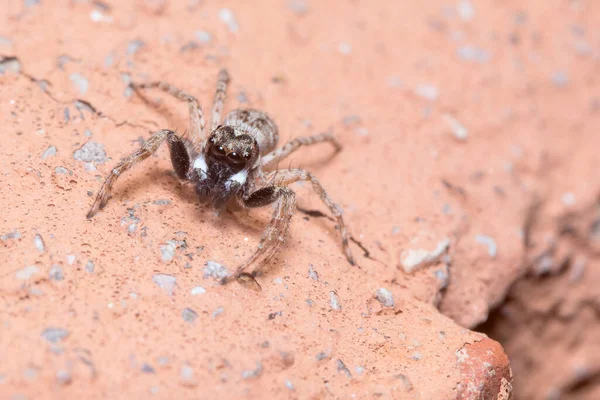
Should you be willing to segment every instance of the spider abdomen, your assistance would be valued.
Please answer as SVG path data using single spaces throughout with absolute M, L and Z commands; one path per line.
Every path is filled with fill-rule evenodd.
M 265 112 L 252 109 L 237 109 L 230 112 L 224 119 L 223 124 L 231 126 L 235 128 L 236 134 L 250 134 L 256 141 L 259 148 L 260 155 L 264 155 L 272 151 L 277 145 L 279 136 L 277 127 L 275 123 Z

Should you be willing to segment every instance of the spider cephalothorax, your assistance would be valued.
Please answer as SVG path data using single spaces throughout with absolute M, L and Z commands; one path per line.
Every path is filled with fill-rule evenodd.
M 188 103 L 190 114 L 190 140 L 183 139 L 171 130 L 158 130 L 144 143 L 140 149 L 119 163 L 110 173 L 101 188 L 87 216 L 89 218 L 105 206 L 110 197 L 113 186 L 119 176 L 154 153 L 165 140 L 168 144 L 173 167 L 179 179 L 191 182 L 200 197 L 209 201 L 216 210 L 221 210 L 230 200 L 234 200 L 244 207 L 253 208 L 275 204 L 271 222 L 264 232 L 257 250 L 231 277 L 225 279 L 224 283 L 230 279 L 253 278 L 261 267 L 271 259 L 285 239 L 291 218 L 296 210 L 295 193 L 287 186 L 296 181 L 310 181 L 314 189 L 336 218 L 341 234 L 345 255 L 350 263 L 355 264 L 349 248 L 349 233 L 343 220 L 341 208 L 331 200 L 318 180 L 307 171 L 300 169 L 285 169 L 267 173 L 262 172 L 264 168 L 286 157 L 301 146 L 330 141 L 338 151 L 341 147 L 330 133 L 296 138 L 279 149 L 275 149 L 279 138 L 277 127 L 271 118 L 262 111 L 250 109 L 239 109 L 231 111 L 221 123 L 221 114 L 229 77 L 226 70 L 220 70 L 212 111 L 210 136 L 205 140 L 205 122 L 202 109 L 195 98 L 165 82 L 131 85 L 136 90 L 144 88 L 157 87 Z M 249 273 L 245 270 L 251 265 L 256 267 Z M 273 184 L 276 173 L 277 183 Z

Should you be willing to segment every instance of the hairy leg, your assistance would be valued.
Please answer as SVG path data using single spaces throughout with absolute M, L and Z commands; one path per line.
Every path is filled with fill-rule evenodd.
M 155 81 L 157 82 L 143 83 L 132 83 L 131 86 L 139 95 L 139 89 L 154 88 L 158 88 L 183 101 L 187 102 L 189 111 L 191 138 L 190 140 L 193 147 L 199 146 L 198 145 L 205 140 L 205 122 L 203 110 L 195 97 L 168 83 L 163 81 Z
M 221 69 L 218 75 L 218 78 L 216 90 L 213 102 L 212 114 L 211 119 L 211 132 L 215 130 L 221 121 L 221 115 L 223 107 L 224 100 L 226 95 L 227 85 L 229 81 L 229 75 L 227 69 Z
M 266 175 L 265 180 L 271 184 L 275 184 L 281 186 L 285 186 L 298 181 L 310 181 L 314 190 L 319 196 L 322 201 L 329 209 L 337 221 L 341 233 L 343 249 L 347 259 L 351 265 L 355 265 L 355 260 L 352 254 L 349 246 L 350 234 L 343 218 L 343 209 L 331 199 L 320 182 L 308 171 L 300 169 L 286 169 L 274 171 Z
M 168 144 L 172 163 L 177 176 L 181 179 L 187 179 L 187 175 L 190 165 L 190 160 L 184 142 L 175 132 L 168 130 L 161 130 L 156 132 L 143 144 L 141 148 L 120 162 L 110 173 L 103 184 L 90 210 L 87 215 L 87 218 L 91 218 L 100 210 L 104 207 L 111 196 L 113 186 L 121 174 L 125 173 L 134 166 L 149 157 L 155 152 L 166 139 Z
M 224 284 L 232 278 L 237 279 L 246 275 L 254 276 L 259 269 L 267 263 L 272 258 L 283 243 L 287 234 L 291 218 L 295 212 L 295 194 L 291 189 L 281 186 L 270 186 L 259 189 L 252 193 L 247 199 L 243 200 L 246 207 L 251 208 L 262 207 L 275 202 L 275 208 L 270 222 L 263 234 L 257 250 L 245 263 L 238 267 L 233 275 L 223 280 Z M 246 273 L 245 269 L 252 264 L 256 264 L 250 274 Z
M 336 151 L 341 151 L 341 146 L 340 144 L 331 133 L 325 133 L 312 136 L 304 137 L 298 137 L 287 143 L 282 147 L 264 156 L 261 160 L 262 167 L 266 167 L 275 162 L 281 161 L 297 150 L 301 147 L 326 142 L 330 142 L 335 147 Z

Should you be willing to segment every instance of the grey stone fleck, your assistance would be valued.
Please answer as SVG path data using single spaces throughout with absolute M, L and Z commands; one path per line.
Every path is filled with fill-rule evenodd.
M 58 265 L 53 265 L 50 270 L 49 274 L 49 278 L 52 280 L 59 281 L 64 279 L 64 276 L 62 267 Z
M 158 199 L 153 201 L 153 204 L 158 205 L 167 205 L 171 204 L 171 200 L 167 199 Z
M 42 332 L 41 336 L 49 342 L 54 344 L 59 343 L 64 339 L 69 336 L 69 331 L 65 330 L 65 329 L 53 327 L 48 327 Z
M 69 266 L 73 265 L 76 259 L 76 256 L 74 255 L 67 255 L 67 262 Z
M 99 143 L 92 141 L 88 141 L 80 148 L 76 150 L 73 154 L 73 159 L 84 162 L 88 162 L 103 163 L 107 161 L 107 156 L 103 145 Z
M 92 260 L 88 260 L 85 266 L 86 271 L 89 273 L 94 273 L 95 267 L 95 265 L 93 261 Z
M 141 370 L 142 372 L 147 373 L 153 374 L 156 372 L 154 368 L 150 365 L 146 363 L 143 363 Z
M 84 162 L 84 168 L 87 172 L 88 171 L 92 172 L 97 170 L 97 168 L 95 164 L 90 162 L 86 162 L 85 164 Z
M 12 45 L 12 40 L 9 38 L 4 36 L 0 36 L 0 45 L 4 45 L 8 46 Z
M 191 294 L 195 296 L 196 295 L 204 294 L 206 293 L 206 289 L 200 286 L 195 286 L 197 287 L 192 288 L 190 292 L 191 292 Z
M 21 238 L 21 234 L 18 230 L 14 230 L 14 231 L 8 233 L 4 235 L 0 236 L 0 240 L 5 241 L 12 239 L 14 239 L 16 240 Z
M 0 74 L 4 74 L 2 73 L 7 72 L 20 73 L 21 71 L 21 64 L 19 60 L 17 58 L 13 57 L 0 57 Z
M 289 389 L 291 391 L 295 391 L 295 387 L 291 381 L 287 379 L 284 382 L 285 385 L 287 389 Z
M 338 50 L 341 54 L 346 55 L 348 55 L 352 53 L 352 48 L 351 44 L 343 42 L 338 45 Z
M 427 100 L 434 101 L 439 97 L 439 92 L 438 87 L 430 84 L 419 84 L 415 89 L 415 94 Z
M 67 174 L 69 171 L 64 167 L 60 166 L 55 168 L 55 173 L 58 174 Z
M 445 238 L 439 242 L 433 251 L 422 249 L 412 250 L 414 249 L 409 249 L 403 252 L 401 256 L 401 265 L 406 273 L 411 273 L 417 268 L 437 262 L 440 257 L 446 252 L 450 244 L 449 238 Z
M 256 368 L 252 370 L 244 370 L 242 373 L 242 378 L 245 379 L 251 379 L 259 377 L 262 373 L 263 367 L 262 369 L 262 364 L 259 362 L 256 363 Z
M 38 373 L 37 369 L 30 367 L 29 367 L 24 370 L 23 375 L 26 379 L 31 380 L 37 379 Z
M 232 33 L 237 33 L 239 30 L 239 25 L 235 17 L 235 16 L 231 10 L 227 8 L 224 8 L 219 11 L 219 18 L 222 22 L 226 24 L 229 29 Z
M 337 369 L 339 372 L 343 372 L 348 378 L 352 378 L 352 374 L 341 359 L 338 359 L 336 362 L 337 366 Z
M 16 279 L 22 280 L 26 280 L 30 278 L 31 276 L 37 272 L 38 272 L 38 267 L 34 266 L 26 266 L 16 272 Z
M 67 107 L 65 107 L 63 113 L 63 118 L 65 123 L 68 123 L 70 120 L 70 109 Z
M 422 359 L 422 355 L 421 353 L 417 351 L 418 352 L 414 352 L 411 357 L 413 360 L 418 361 Z
M 316 356 L 317 361 L 320 361 L 329 358 L 329 354 L 326 352 L 319 352 Z
M 172 296 L 174 289 L 176 285 L 176 279 L 174 276 L 165 274 L 155 274 L 152 279 L 154 283 L 162 289 L 170 296 Z
M 62 369 L 57 372 L 57 382 L 62 385 L 67 385 L 71 383 L 72 381 L 72 377 L 69 371 L 67 370 Z
M 339 297 L 335 291 L 330 291 L 330 305 L 333 310 L 340 310 L 342 309 L 341 302 Z
M 54 156 L 57 154 L 57 148 L 53 146 L 49 146 L 44 152 L 41 157 L 42 160 L 44 160 L 49 157 Z
M 479 234 L 475 236 L 476 243 L 477 242 L 484 245 L 488 247 L 488 253 L 490 257 L 494 258 L 497 254 L 497 246 L 495 240 L 489 236 L 481 234 Z
M 180 378 L 184 381 L 192 381 L 194 378 L 194 371 L 192 367 L 187 364 L 183 364 L 180 369 Z
M 396 374 L 394 377 L 402 382 L 402 383 L 404 387 L 404 391 L 407 392 L 412 391 L 413 387 L 411 380 L 405 375 L 403 374 Z
M 311 299 L 306 299 L 306 302 L 309 307 L 312 307 L 314 305 L 314 301 Z
M 89 86 L 89 81 L 82 75 L 78 73 L 73 73 L 69 75 L 69 78 L 75 87 L 77 91 L 81 94 L 86 94 L 88 90 Z
M 114 63 L 114 54 L 109 54 L 105 57 L 104 62 L 104 66 L 107 68 L 111 67 Z
M 306 14 L 309 10 L 306 0 L 288 0 L 288 8 L 295 13 L 299 15 L 303 15 Z
M 215 319 L 224 312 L 224 308 L 222 307 L 218 307 L 212 314 L 212 319 Z
M 161 256 L 162 260 L 166 262 L 171 262 L 173 259 L 177 248 L 177 244 L 174 240 L 170 240 L 164 245 L 160 246 Z
M 209 32 L 201 30 L 195 32 L 195 37 L 202 43 L 206 44 L 212 42 L 213 38 L 213 35 Z
M 484 63 L 488 62 L 490 60 L 491 56 L 489 52 L 485 50 L 475 46 L 464 45 L 459 47 L 457 51 L 458 56 L 463 60 L 471 62 Z
M 198 314 L 195 311 L 190 308 L 184 308 L 182 312 L 182 316 L 185 322 L 192 323 L 198 318 Z
M 27 8 L 28 7 L 34 6 L 39 4 L 41 0 L 24 0 L 24 4 Z
M 219 281 L 230 275 L 226 268 L 222 265 L 216 262 L 210 260 L 205 263 L 204 270 L 204 279 L 212 278 Z
M 357 375 L 362 375 L 364 372 L 365 368 L 361 366 L 356 366 L 355 369 L 355 373 L 356 371 Z
M 126 50 L 127 55 L 132 56 L 136 54 L 139 50 L 145 46 L 145 42 L 141 40 L 137 39 L 139 40 L 134 40 L 129 42 L 127 48 L 127 52 Z
M 437 269 L 433 272 L 435 277 L 439 280 L 440 284 L 440 289 L 444 289 L 448 287 L 449 281 L 449 276 L 448 269 L 447 265 L 444 264 L 441 268 Z
M 376 293 L 376 298 L 383 306 L 388 307 L 394 307 L 394 300 L 391 292 L 388 290 L 384 288 L 379 288 Z
M 312 264 L 309 264 L 309 269 L 308 274 L 309 278 L 314 280 L 317 281 L 319 280 L 319 278 L 318 274 L 314 269 Z
M 557 86 L 562 87 L 566 86 L 569 82 L 569 78 L 566 72 L 564 71 L 557 71 L 553 73 L 552 78 L 552 83 Z

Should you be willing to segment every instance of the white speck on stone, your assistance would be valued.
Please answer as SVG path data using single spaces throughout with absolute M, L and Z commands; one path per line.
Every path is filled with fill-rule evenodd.
M 317 271 L 315 271 L 312 264 L 309 264 L 309 269 L 308 274 L 309 278 L 315 280 L 315 281 L 319 281 L 319 277 Z
M 44 330 L 41 335 L 45 339 L 51 343 L 55 344 L 60 342 L 64 339 L 69 336 L 69 331 L 66 330 L 61 328 L 50 327 L 45 329 Z
M 305 0 L 289 0 L 288 3 L 288 8 L 295 13 L 299 15 L 303 15 L 307 13 L 309 9 L 309 8 Z
M 186 364 L 185 364 L 181 366 L 180 373 L 180 377 L 183 381 L 187 381 L 188 382 L 193 380 L 194 371 L 192 367 Z
M 212 278 L 216 280 L 221 280 L 230 275 L 226 268 L 222 265 L 216 262 L 210 260 L 205 263 L 204 270 L 204 279 Z
M 70 266 L 72 266 L 74 263 L 76 259 L 76 256 L 74 255 L 68 255 L 67 258 L 67 264 Z
M 488 247 L 488 252 L 489 256 L 493 258 L 497 255 L 497 246 L 495 240 L 489 236 L 481 234 L 479 234 L 475 236 L 476 243 L 477 242 L 484 245 Z
M 177 249 L 177 244 L 175 241 L 171 240 L 164 245 L 160 246 L 161 256 L 161 257 L 163 261 L 168 263 L 172 261 L 174 257 L 176 249 Z
M 352 53 L 352 46 L 348 43 L 343 42 L 338 45 L 338 50 L 341 54 L 346 55 L 348 55 Z
M 22 235 L 21 234 L 18 230 L 14 230 L 14 231 L 8 233 L 4 235 L 0 236 L 0 240 L 5 241 L 12 239 L 20 239 Z
M 256 363 L 256 368 L 252 370 L 243 370 L 242 375 L 243 379 L 251 379 L 259 377 L 262 373 L 263 367 L 262 369 L 262 364 L 259 362 Z
M 224 312 L 224 308 L 222 307 L 218 307 L 212 314 L 212 319 L 214 319 L 220 315 Z
M 357 375 L 362 375 L 365 369 L 364 367 L 360 366 L 356 366 L 355 369 L 355 373 L 356 371 Z
M 93 22 L 97 23 L 102 22 L 111 23 L 114 21 L 113 20 L 112 16 L 110 16 L 106 15 L 99 10 L 95 9 L 90 12 L 90 18 Z
M 127 55 L 132 56 L 136 54 L 137 52 L 145 46 L 145 42 L 141 40 L 137 39 L 138 40 L 133 40 L 129 42 L 127 48 L 127 52 L 126 50 Z
M 491 56 L 489 52 L 476 46 L 471 46 L 465 45 L 459 47 L 457 51 L 458 56 L 463 60 L 471 62 L 484 63 L 488 62 L 490 60 Z
M 437 87 L 433 85 L 429 84 L 419 84 L 415 89 L 415 94 L 427 100 L 434 101 L 439 97 L 439 91 Z
M 69 371 L 67 370 L 59 370 L 57 373 L 57 382 L 62 385 L 66 385 L 72 382 L 72 377 Z
M 475 11 L 473 6 L 470 1 L 466 0 L 462 0 L 458 3 L 457 8 L 457 12 L 460 18 L 464 21 L 470 21 L 474 18 L 475 14 Z
M 44 152 L 41 157 L 42 160 L 44 160 L 49 157 L 54 156 L 57 154 L 57 150 L 56 147 L 52 146 L 49 146 Z
M 446 252 L 450 244 L 450 239 L 445 238 L 439 242 L 434 250 L 430 251 L 422 249 L 415 250 L 411 249 L 403 251 L 401 258 L 401 265 L 406 273 L 412 273 L 416 268 L 431 264 L 438 260 L 444 252 Z
M 219 19 L 226 24 L 229 29 L 232 33 L 237 33 L 239 30 L 239 25 L 235 17 L 235 16 L 231 10 L 227 8 L 224 8 L 219 11 Z
M 71 80 L 73 84 L 80 94 L 84 94 L 88 91 L 89 85 L 89 81 L 85 77 L 78 73 L 72 73 L 74 74 L 70 74 L 69 79 Z
M 340 310 L 342 309 L 341 302 L 339 297 L 335 291 L 330 291 L 330 305 L 333 310 Z
M 44 253 L 45 251 L 45 245 L 43 239 L 40 234 L 36 234 L 34 238 L 34 242 L 35 246 L 40 253 Z
M 99 143 L 92 141 L 88 141 L 82 146 L 73 153 L 73 158 L 78 161 L 87 162 L 104 163 L 107 159 L 106 152 L 103 145 Z
M 295 387 L 291 381 L 287 379 L 286 379 L 284 383 L 287 389 L 289 389 L 291 391 L 295 391 Z
M 64 276 L 62 267 L 58 265 L 53 265 L 50 270 L 49 275 L 50 280 L 60 281 L 64 279 Z
M 444 114 L 443 117 L 444 120 L 448 125 L 450 127 L 455 138 L 461 141 L 465 141 L 468 137 L 468 130 L 457 120 L 453 116 L 449 114 Z
M 206 31 L 200 30 L 195 32 L 195 35 L 198 40 L 203 43 L 209 43 L 212 41 L 213 37 L 211 33 Z
M 422 359 L 422 354 L 419 352 L 414 352 L 411 357 L 413 360 L 418 361 Z
M 195 296 L 198 295 L 204 294 L 206 293 L 206 289 L 200 286 L 195 286 L 197 287 L 192 288 L 190 292 L 192 296 L 193 295 Z
M 88 273 L 93 273 L 95 269 L 95 265 L 93 261 L 92 260 L 88 260 L 88 262 L 86 264 L 85 268 Z
M 376 298 L 383 306 L 388 307 L 394 307 L 394 301 L 392 293 L 388 290 L 384 288 L 379 288 L 376 293 Z
M 20 280 L 26 280 L 28 279 L 35 274 L 39 270 L 38 267 L 34 266 L 28 266 L 26 267 L 21 269 L 16 272 L 16 278 Z
M 165 274 L 155 274 L 152 279 L 154 283 L 158 285 L 162 289 L 170 296 L 172 296 L 174 289 L 176 285 L 176 278 L 173 276 Z
M 561 200 L 564 205 L 568 207 L 569 206 L 574 206 L 576 202 L 576 200 L 575 195 L 571 192 L 566 192 L 561 196 Z
M 469 356 L 466 349 L 465 348 L 461 348 L 461 349 L 456 351 L 455 354 L 457 357 L 459 363 L 463 363 L 470 358 L 469 357 Z

